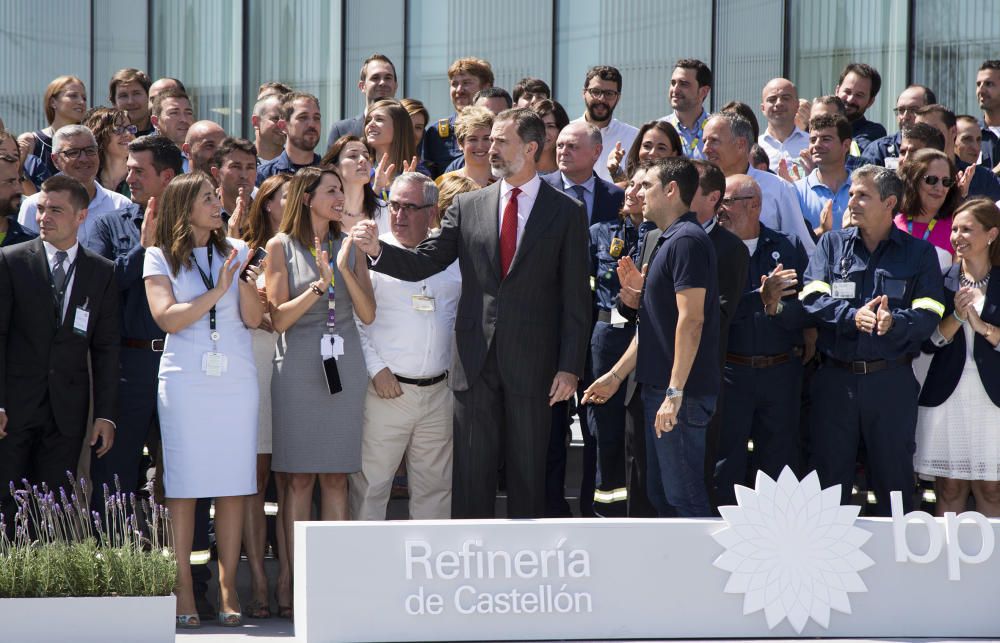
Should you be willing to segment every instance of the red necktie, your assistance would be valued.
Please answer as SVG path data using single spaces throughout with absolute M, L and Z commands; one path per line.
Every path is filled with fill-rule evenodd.
M 517 198 L 521 191 L 518 187 L 514 187 L 509 194 L 509 200 L 504 210 L 500 233 L 500 247 L 501 269 L 502 278 L 506 278 L 516 250 L 517 243 L 518 207 Z

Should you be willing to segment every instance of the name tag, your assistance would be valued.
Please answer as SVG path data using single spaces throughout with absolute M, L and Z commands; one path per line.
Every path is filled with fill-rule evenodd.
M 412 306 L 414 310 L 425 312 L 433 312 L 435 309 L 435 301 L 433 297 L 422 295 L 412 295 Z
M 832 297 L 835 299 L 854 299 L 856 295 L 856 284 L 851 281 L 835 281 L 832 285 Z
M 336 359 L 344 354 L 344 342 L 342 336 L 335 334 L 331 334 L 327 333 L 322 336 L 321 341 L 321 355 L 324 360 L 332 358 Z
M 897 170 L 899 166 L 900 161 L 898 157 L 886 157 L 884 160 L 884 166 L 888 169 L 893 170 Z
M 617 328 L 622 328 L 629 321 L 624 317 L 623 317 L 615 306 L 611 311 L 610 321 L 611 325 Z
M 219 377 L 228 370 L 228 362 L 227 358 L 224 354 L 217 352 L 207 352 L 203 354 L 202 365 L 202 369 L 208 376 L 215 377 Z
M 89 312 L 83 308 L 78 306 L 76 309 L 73 325 L 73 332 L 78 335 L 86 337 L 89 323 Z

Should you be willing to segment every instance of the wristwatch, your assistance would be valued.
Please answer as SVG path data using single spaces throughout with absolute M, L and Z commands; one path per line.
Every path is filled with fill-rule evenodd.
M 669 399 L 679 398 L 683 396 L 683 389 L 676 388 L 672 387 L 666 388 L 666 398 Z

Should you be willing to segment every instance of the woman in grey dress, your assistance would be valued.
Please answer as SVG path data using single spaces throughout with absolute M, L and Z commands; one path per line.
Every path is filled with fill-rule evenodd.
M 290 567 L 294 569 L 293 529 L 295 521 L 310 520 L 314 484 L 318 478 L 321 490 L 320 520 L 348 520 L 347 475 L 360 470 L 360 457 L 363 405 L 367 384 L 367 372 L 353 313 L 365 324 L 375 320 L 375 300 L 365 257 L 356 258 L 350 237 L 342 234 L 340 224 L 345 202 L 342 180 L 336 170 L 328 166 L 303 168 L 290 180 L 280 232 L 267 243 L 266 289 L 273 328 L 281 334 L 277 342 L 272 383 L 272 470 L 286 473 L 285 506 L 282 511 Z M 331 335 L 343 352 L 335 359 L 342 390 L 331 395 L 324 366 L 323 343 L 329 351 Z

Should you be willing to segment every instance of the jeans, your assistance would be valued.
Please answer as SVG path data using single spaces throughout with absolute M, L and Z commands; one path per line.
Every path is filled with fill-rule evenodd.
M 665 399 L 666 387 L 643 385 L 642 393 L 646 427 L 648 480 L 647 492 L 652 503 L 661 517 L 672 515 L 679 517 L 710 517 L 712 513 L 704 473 L 706 430 L 714 412 L 717 395 L 683 396 L 674 429 L 657 437 L 654 429 L 656 413 Z

